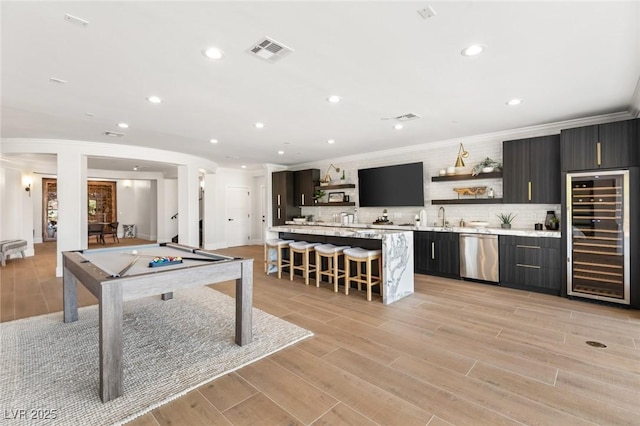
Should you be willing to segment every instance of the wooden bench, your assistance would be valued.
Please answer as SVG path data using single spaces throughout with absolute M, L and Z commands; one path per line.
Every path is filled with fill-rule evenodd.
M 6 267 L 6 259 L 12 254 L 20 252 L 22 257 L 25 258 L 25 251 L 27 248 L 27 241 L 23 240 L 5 240 L 0 242 L 1 265 Z

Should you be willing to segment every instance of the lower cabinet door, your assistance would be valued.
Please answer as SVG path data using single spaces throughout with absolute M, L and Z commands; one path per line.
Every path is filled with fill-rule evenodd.
M 500 236 L 500 284 L 505 287 L 509 287 L 550 294 L 559 295 L 561 290 L 560 249 L 561 239 L 549 238 Z

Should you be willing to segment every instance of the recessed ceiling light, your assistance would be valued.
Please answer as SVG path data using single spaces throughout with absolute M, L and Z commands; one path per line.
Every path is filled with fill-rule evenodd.
M 285 152 L 281 150 L 277 152 L 279 155 L 283 155 L 284 153 Z
M 327 143 L 330 144 L 334 144 L 335 142 L 335 140 L 334 139 L 331 139 L 327 140 Z
M 224 54 L 224 52 L 220 49 L 216 47 L 211 47 L 207 48 L 202 51 L 203 55 L 210 59 L 214 60 L 218 60 L 223 58 Z
M 261 122 L 257 122 L 253 125 L 257 128 L 264 128 L 265 125 L 263 125 L 265 124 Z
M 129 125 L 126 123 L 122 122 L 118 124 L 118 128 L 119 127 L 124 129 L 129 128 Z
M 403 124 L 398 124 L 400 123 L 396 124 L 393 127 L 394 129 L 399 130 L 403 129 L 404 125 L 403 127 Z
M 159 97 L 154 95 L 146 98 L 149 102 L 156 104 L 158 104 L 162 102 L 162 99 Z
M 327 98 L 327 100 L 328 102 L 333 103 L 339 103 L 342 99 L 340 96 L 336 95 L 332 95 Z
M 515 98 L 506 102 L 507 105 L 512 106 L 516 106 L 521 104 L 523 100 Z
M 474 44 L 462 50 L 461 53 L 464 56 L 474 56 L 478 55 L 484 51 L 485 47 L 485 46 L 478 44 Z
M 209 142 L 213 144 L 217 144 L 218 142 L 218 140 L 216 139 L 210 139 Z
M 241 165 L 242 170 L 243 169 L 246 169 L 247 166 L 245 165 Z
M 138 169 L 138 166 L 134 166 L 133 169 L 135 171 L 139 170 Z

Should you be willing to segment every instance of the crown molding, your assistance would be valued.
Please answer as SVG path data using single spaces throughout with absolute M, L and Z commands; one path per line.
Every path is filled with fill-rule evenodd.
M 640 78 L 639 78 L 633 95 L 630 101 L 628 112 L 634 118 L 640 117 Z

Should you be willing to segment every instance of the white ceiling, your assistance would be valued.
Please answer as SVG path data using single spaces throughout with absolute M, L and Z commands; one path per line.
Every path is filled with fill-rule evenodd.
M 640 76 L 640 2 L 519 2 L 405 2 L 399 1 L 337 2 L 21 2 L 1 1 L 2 137 L 69 139 L 135 145 L 182 152 L 207 158 L 224 167 L 258 167 L 263 163 L 294 164 L 349 155 L 628 110 Z M 262 36 L 268 36 L 296 50 L 274 65 L 245 53 Z M 408 122 L 400 132 L 392 128 L 395 121 L 381 118 L 417 113 L 423 118 Z M 214 44 L 226 52 L 223 61 L 211 62 L 200 51 Z M 464 58 L 459 51 L 474 42 L 486 45 L 485 54 Z M 437 16 L 424 20 L 416 11 L 430 4 Z M 69 22 L 63 18 L 67 13 L 89 21 L 87 28 Z M 165 102 L 154 106 L 144 99 L 155 93 Z M 340 104 L 331 104 L 325 100 L 332 93 L 344 97 Z M 511 98 L 523 98 L 523 104 L 513 108 L 504 104 Z M 127 133 L 122 139 L 102 135 L 105 130 Z M 49 77 L 67 80 L 67 84 L 50 83 Z M 266 123 L 264 130 L 252 127 L 257 120 Z M 118 122 L 128 122 L 130 129 L 118 129 Z M 208 142 L 212 137 L 220 140 L 216 146 Z

